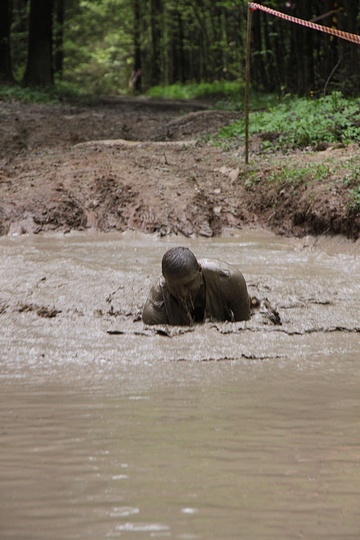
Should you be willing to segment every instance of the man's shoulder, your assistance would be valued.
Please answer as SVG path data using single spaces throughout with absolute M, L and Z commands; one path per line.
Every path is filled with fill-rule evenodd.
M 199 260 L 199 264 L 200 264 L 202 269 L 206 271 L 212 272 L 229 274 L 238 271 L 236 267 L 224 261 L 216 259 L 205 258 Z
M 226 287 L 227 290 L 229 285 L 244 288 L 245 284 L 245 279 L 243 275 L 237 267 L 222 260 L 210 259 L 205 258 L 199 261 L 201 265 L 204 278 L 206 283 L 211 283 L 215 286 Z
M 152 286 L 152 290 L 155 291 L 161 291 L 164 287 L 166 283 L 164 277 L 162 276 L 160 276 Z
M 142 319 L 145 324 L 166 324 L 167 322 L 166 310 L 164 308 L 163 283 L 163 278 L 159 278 L 155 284 L 151 287 L 149 295 L 143 309 Z

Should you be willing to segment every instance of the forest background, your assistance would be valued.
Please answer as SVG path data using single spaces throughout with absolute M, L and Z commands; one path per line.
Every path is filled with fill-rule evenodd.
M 120 94 L 131 91 L 141 93 L 154 86 L 213 81 L 243 81 L 245 77 L 246 30 L 248 2 L 241 0 L 2 0 L 0 4 L 0 83 L 18 82 L 25 86 L 74 88 L 90 93 Z M 335 89 L 350 97 L 360 95 L 360 49 L 358 45 L 280 20 L 257 10 L 253 14 L 251 76 L 252 85 L 260 91 L 305 96 Z M 304 0 L 296 2 L 269 0 L 264 4 L 287 14 L 359 35 L 360 19 L 360 2 L 356 0 Z

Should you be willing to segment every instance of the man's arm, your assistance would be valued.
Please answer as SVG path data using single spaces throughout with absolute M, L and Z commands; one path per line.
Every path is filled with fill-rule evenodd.
M 161 287 L 159 281 L 151 288 L 149 296 L 144 306 L 142 315 L 142 319 L 144 323 L 148 325 L 163 324 L 167 324 L 168 322 Z
M 227 282 L 226 290 L 227 302 L 228 307 L 230 308 L 234 315 L 234 321 L 241 321 L 250 319 L 250 301 L 245 280 L 241 272 L 236 268 L 234 266 Z

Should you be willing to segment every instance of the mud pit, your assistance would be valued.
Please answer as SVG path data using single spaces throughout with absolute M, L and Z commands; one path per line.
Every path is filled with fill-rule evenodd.
M 317 185 L 313 190 L 304 184 L 298 191 L 282 190 L 280 194 L 262 185 L 261 180 L 268 175 L 272 165 L 259 155 L 260 142 L 254 139 L 251 143 L 251 158 L 264 163 L 256 189 L 247 185 L 243 177 L 244 160 L 243 147 L 227 152 L 204 143 L 204 138 L 238 117 L 238 113 L 210 110 L 206 104 L 156 101 L 144 99 L 104 99 L 91 106 L 75 104 L 45 105 L 0 102 L 0 235 L 93 229 L 104 231 L 123 231 L 129 229 L 164 235 L 175 233 L 188 237 L 199 236 L 210 237 L 218 235 L 226 228 L 241 228 L 245 225 L 270 228 L 276 232 L 289 235 L 320 234 L 343 234 L 351 238 L 359 238 L 360 215 L 348 215 L 346 185 L 342 182 L 333 190 L 325 183 Z M 345 159 L 360 156 L 360 149 L 357 145 L 346 149 L 329 149 L 325 152 L 282 157 L 283 162 L 293 158 L 300 162 Z
M 225 153 L 199 142 L 182 142 L 200 137 L 233 116 L 198 110 L 152 108 L 132 103 L 89 108 L 0 105 L 1 123 L 0 229 L 3 236 L 0 240 L 0 351 L 2 458 L 1 537 L 30 539 L 117 538 L 238 538 L 240 530 L 247 538 L 359 537 L 359 432 L 358 427 L 360 258 L 358 241 L 326 237 L 284 238 L 254 228 L 262 224 L 283 232 L 300 234 L 320 225 L 332 232 L 345 231 L 343 192 L 319 195 L 312 219 L 296 225 L 291 215 L 301 199 L 288 193 L 275 216 L 271 193 L 247 191 L 237 176 L 242 153 Z M 142 306 L 159 270 L 163 252 L 181 241 L 200 257 L 207 256 L 227 260 L 242 269 L 251 294 L 261 299 L 261 307 L 249 322 L 207 324 L 187 328 L 146 327 L 140 320 Z M 279 315 L 281 324 L 274 324 L 266 299 Z M 356 149 L 330 151 L 338 160 Z M 215 238 L 225 227 L 244 228 Z M 100 139 L 112 142 L 87 143 Z

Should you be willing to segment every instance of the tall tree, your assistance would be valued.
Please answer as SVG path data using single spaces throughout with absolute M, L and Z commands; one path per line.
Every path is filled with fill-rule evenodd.
M 31 0 L 30 5 L 28 42 L 28 51 L 26 67 L 23 82 L 25 86 L 51 86 L 54 84 L 52 51 L 53 43 L 53 27 L 52 22 L 54 5 L 53 0 Z
M 338 89 L 349 95 L 358 95 L 360 91 L 360 46 L 330 35 L 279 19 L 256 11 L 253 18 L 253 53 L 252 70 L 253 80 L 266 91 L 290 92 L 300 95 L 309 95 L 309 91 L 322 92 Z M 271 7 L 299 18 L 316 22 L 320 24 L 355 34 L 359 34 L 360 3 L 356 0 L 304 0 L 300 2 L 287 2 L 272 0 Z M 273 29 L 269 33 L 270 24 Z
M 64 52 L 63 49 L 64 22 L 65 6 L 65 0 L 55 0 L 55 9 L 54 7 L 55 15 L 54 42 L 55 49 L 54 54 L 54 69 L 56 74 L 61 78 L 63 73 Z
M 360 45 L 340 40 L 342 41 L 339 44 L 339 73 L 342 81 L 341 88 L 345 93 L 356 94 L 360 93 Z M 334 18 L 333 23 L 338 24 L 340 28 L 346 27 L 349 32 L 355 34 L 359 34 L 360 26 L 360 4 L 354 0 L 345 0 L 342 2 L 338 2 L 338 17 Z
M 150 0 L 150 12 L 151 34 L 152 54 L 152 58 L 151 62 L 152 66 L 151 75 L 151 84 L 154 85 L 158 84 L 161 80 L 161 75 L 162 67 L 161 62 L 162 56 L 161 51 L 162 29 L 163 31 L 162 22 L 163 0 Z
M 295 46 L 298 51 L 300 51 L 300 57 L 298 58 L 296 84 L 297 93 L 303 95 L 309 95 L 314 85 L 313 58 L 313 45 L 312 43 L 314 31 L 297 25 L 294 33 L 296 37 Z M 312 0 L 303 0 L 299 5 L 296 12 L 296 16 L 304 20 L 311 20 L 312 16 Z
M 10 44 L 10 26 L 11 22 L 10 9 L 10 0 L 0 0 L 0 82 L 11 82 L 13 81 L 11 65 Z
M 132 79 L 131 81 L 132 87 L 135 92 L 141 92 L 142 86 L 142 79 L 141 75 L 142 69 L 141 41 L 142 21 L 142 16 L 140 4 L 140 0 L 134 0 L 133 5 L 134 26 L 133 35 L 134 54 Z
M 225 78 L 229 80 L 244 78 L 247 0 L 0 0 L 0 79 L 8 78 L 11 72 L 9 48 L 10 42 L 12 70 L 15 75 L 25 70 L 24 83 L 28 85 L 52 86 L 54 73 L 61 74 L 70 82 L 87 86 L 89 91 L 111 92 L 126 88 L 130 77 L 135 91 L 143 91 L 153 85 Z M 260 10 L 253 13 L 251 81 L 266 91 L 288 92 L 306 95 L 312 90 L 319 93 L 338 89 L 347 94 L 360 94 L 360 46 L 274 17 Z M 266 4 L 282 12 L 356 34 L 359 33 L 360 0 L 305 0 L 301 2 L 278 0 L 266 0 Z M 9 42 L 9 2 L 12 6 L 12 34 Z

